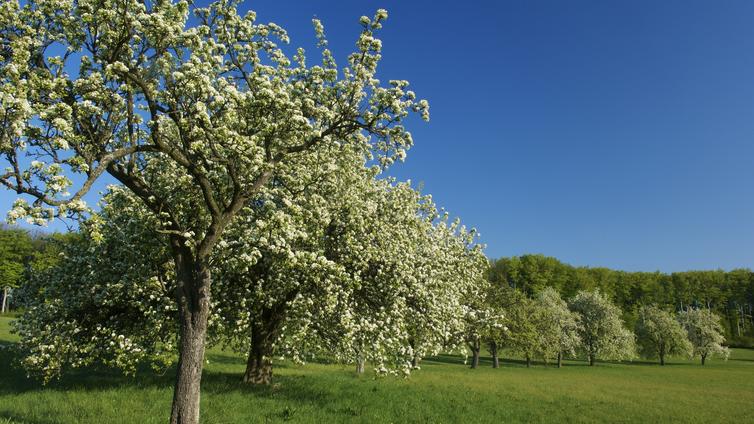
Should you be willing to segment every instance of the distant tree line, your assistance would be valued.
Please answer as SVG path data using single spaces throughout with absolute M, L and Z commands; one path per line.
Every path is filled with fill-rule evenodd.
M 599 267 L 576 267 L 562 262 L 555 258 L 542 255 L 523 255 L 492 260 L 488 276 L 490 284 L 516 289 L 530 298 L 534 298 L 547 287 L 553 287 L 565 300 L 574 297 L 578 292 L 598 290 L 609 298 L 619 307 L 628 328 L 634 328 L 639 320 L 641 307 L 655 305 L 671 311 L 684 311 L 690 309 L 703 309 L 714 312 L 721 317 L 724 333 L 732 345 L 754 345 L 754 273 L 749 269 L 693 271 L 668 273 L 656 272 L 628 272 Z
M 29 279 L 31 274 L 53 265 L 59 260 L 59 254 L 65 243 L 77 237 L 77 233 L 53 233 L 49 234 L 38 231 L 29 231 L 15 227 L 0 225 L 0 313 L 5 313 L 15 306 L 14 295 L 14 290 L 21 286 Z

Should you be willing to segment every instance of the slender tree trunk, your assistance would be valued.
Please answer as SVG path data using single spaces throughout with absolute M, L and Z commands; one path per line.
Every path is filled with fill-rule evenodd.
M 557 367 L 560 368 L 562 367 L 562 352 L 559 351 L 557 357 Z
M 6 312 L 7 296 L 8 291 L 8 287 L 7 286 L 3 288 L 3 290 L 2 307 L 0 311 L 0 313 L 4 314 Z
M 594 354 L 589 354 L 589 365 L 592 366 L 594 365 L 594 361 L 595 359 Z
M 251 327 L 252 331 L 251 340 L 251 345 L 246 368 L 243 378 L 243 383 L 266 385 L 271 383 L 273 370 L 272 365 L 272 341 L 267 333 L 264 329 L 264 324 L 252 323 Z
M 177 292 L 180 320 L 179 359 L 171 413 L 171 424 L 198 424 L 200 414 L 200 388 L 204 358 L 206 333 L 209 314 L 211 276 L 208 266 L 200 261 L 194 261 L 189 250 L 182 246 L 174 246 L 174 259 L 177 270 Z
M 356 373 L 359 374 L 363 374 L 365 371 L 365 360 L 363 357 L 359 356 L 357 359 L 356 364 Z
M 526 367 L 529 368 L 531 367 L 531 359 L 530 355 L 527 354 L 526 357 Z
M 664 354 L 660 354 L 660 365 L 663 366 L 665 365 L 665 356 Z
M 701 355 L 701 365 L 705 365 L 706 355 Z
M 499 368 L 499 364 L 498 347 L 496 342 L 491 342 L 490 347 L 493 362 L 492 367 L 495 368 Z

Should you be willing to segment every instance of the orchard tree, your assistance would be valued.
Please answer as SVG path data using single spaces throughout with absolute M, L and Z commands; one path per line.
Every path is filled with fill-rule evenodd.
M 541 336 L 543 340 L 542 349 L 545 360 L 556 357 L 558 369 L 562 366 L 563 355 L 574 356 L 581 343 L 579 333 L 581 324 L 579 315 L 569 310 L 568 305 L 554 288 L 547 287 L 538 294 L 537 302 L 544 315 Z
M 544 344 L 548 341 L 544 336 L 546 332 L 549 321 L 546 310 L 537 302 L 521 294 L 518 301 L 513 304 L 505 310 L 506 321 L 508 330 L 505 344 L 515 352 L 521 355 L 525 358 L 527 368 L 531 366 L 532 358 L 541 356 L 546 359 L 546 349 L 549 347 Z
M 385 88 L 375 76 L 382 43 L 373 36 L 388 15 L 381 9 L 374 18 L 361 17 L 362 31 L 347 66 L 339 70 L 328 48 L 321 22 L 313 20 L 323 59 L 321 65 L 307 66 L 302 48 L 290 59 L 276 44 L 289 42 L 285 30 L 274 24 L 258 24 L 254 12 L 239 15 L 236 1 L 221 0 L 200 8 L 187 1 L 113 0 L 6 0 L 0 7 L 0 113 L 4 122 L 0 134 L 0 150 L 5 164 L 0 183 L 21 195 L 8 215 L 10 220 L 25 218 L 40 225 L 55 217 L 73 217 L 87 212 L 83 198 L 105 172 L 133 192 L 159 218 L 153 228 L 167 235 L 177 283 L 173 295 L 178 305 L 179 361 L 170 422 L 198 423 L 201 375 L 212 290 L 210 259 L 225 230 L 246 205 L 257 200 L 262 188 L 271 183 L 286 161 L 348 143 L 378 153 L 383 166 L 403 157 L 413 141 L 401 122 L 413 110 L 428 119 L 427 102 L 418 102 L 405 81 L 393 81 Z
M 98 364 L 119 368 L 127 374 L 133 374 L 139 364 L 147 364 L 158 370 L 163 370 L 174 361 L 176 350 L 177 305 L 172 293 L 175 288 L 175 274 L 165 236 L 155 233 L 146 208 L 135 200 L 133 194 L 123 188 L 113 187 L 105 196 L 103 208 L 97 217 L 82 223 L 80 230 L 82 236 L 69 239 L 61 248 L 61 260 L 33 270 L 28 281 L 20 290 L 25 309 L 23 314 L 13 322 L 13 331 L 19 335 L 19 348 L 22 353 L 21 363 L 28 373 L 47 382 L 69 369 Z
M 635 344 L 634 335 L 624 327 L 621 317 L 621 311 L 604 295 L 598 291 L 580 291 L 570 302 L 569 306 L 571 310 L 578 314 L 581 325 L 579 329 L 579 335 L 581 339 L 581 348 L 587 356 L 590 366 L 594 365 L 595 359 L 600 358 L 618 360 L 632 358 L 635 354 Z
M 710 310 L 702 309 L 689 309 L 679 312 L 678 319 L 682 326 L 686 330 L 693 349 L 693 355 L 701 357 L 701 364 L 704 365 L 707 357 L 717 356 L 727 359 L 729 355 L 729 349 L 722 344 L 725 343 L 720 317 Z
M 655 306 L 643 306 L 639 312 L 639 319 L 636 326 L 636 334 L 641 353 L 646 357 L 659 359 L 661 365 L 665 365 L 665 358 L 672 355 L 679 356 L 692 354 L 692 347 L 686 332 L 674 315 Z
M 412 353 L 411 364 L 412 368 L 419 368 L 420 358 L 436 355 L 443 351 L 456 351 L 464 342 L 456 336 L 464 330 L 464 309 L 463 300 L 467 293 L 475 290 L 485 281 L 484 274 L 488 261 L 477 242 L 477 233 L 464 227 L 459 220 L 449 221 L 446 213 L 433 222 L 419 240 L 413 253 L 415 262 L 414 273 L 410 281 L 406 304 L 405 324 Z M 492 314 L 490 322 L 485 323 L 488 329 L 504 327 L 498 315 Z

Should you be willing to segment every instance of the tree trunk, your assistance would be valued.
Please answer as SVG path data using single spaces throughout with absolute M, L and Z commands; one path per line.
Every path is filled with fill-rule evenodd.
M 472 354 L 472 358 L 471 369 L 475 369 L 478 367 L 480 358 L 480 353 L 481 347 L 479 342 L 477 342 L 472 345 L 471 346 Z
M 0 311 L 0 313 L 4 314 L 6 312 L 7 296 L 8 291 L 8 287 L 7 286 L 3 288 L 3 290 L 2 307 Z
M 356 364 L 356 373 L 359 374 L 363 374 L 365 370 L 365 361 L 363 357 L 359 356 L 357 359 Z
M 562 352 L 559 351 L 557 357 L 557 367 L 560 368 L 562 367 Z
M 660 361 L 660 365 L 663 366 L 665 365 L 665 359 L 664 354 L 660 354 L 660 358 L 659 356 Z
M 209 314 L 211 274 L 209 268 L 201 261 L 194 261 L 189 250 L 182 246 L 173 245 L 174 249 L 174 259 L 177 271 L 177 292 L 180 320 L 179 359 L 170 420 L 171 424 L 198 424 L 200 413 L 200 388 L 204 358 L 206 333 Z
M 530 355 L 526 355 L 526 367 L 529 368 L 531 367 L 531 359 Z
M 706 355 L 701 355 L 701 365 L 705 365 L 705 363 Z
M 594 361 L 595 359 L 594 354 L 589 354 L 589 365 L 592 366 L 594 365 Z
M 418 369 L 421 359 L 419 356 L 420 355 L 414 355 L 412 359 L 411 366 L 414 369 Z
M 251 344 L 245 372 L 243 378 L 243 383 L 266 385 L 271 383 L 272 375 L 272 345 L 271 340 L 260 325 L 252 323 L 251 327 L 252 329 Z
M 490 345 L 490 348 L 492 356 L 493 363 L 492 366 L 494 368 L 499 368 L 499 363 L 498 350 L 497 343 L 493 341 Z

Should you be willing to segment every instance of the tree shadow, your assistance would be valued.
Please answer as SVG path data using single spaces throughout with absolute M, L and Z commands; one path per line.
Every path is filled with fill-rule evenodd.
M 59 421 L 49 420 L 38 420 L 40 419 L 31 420 L 27 418 L 14 413 L 4 409 L 0 411 L 0 422 L 16 423 L 33 424 L 51 424 L 56 423 Z
M 7 394 L 19 394 L 27 392 L 47 390 L 67 391 L 72 390 L 100 390 L 137 385 L 141 387 L 162 387 L 172 385 L 176 367 L 171 367 L 162 374 L 158 374 L 146 365 L 138 368 L 134 376 L 126 375 L 119 370 L 102 366 L 92 366 L 66 370 L 62 376 L 45 384 L 39 379 L 30 376 L 20 367 L 17 353 L 13 349 L 0 349 L 0 363 L 9 364 L 4 371 L 4 376 L 0 380 L 0 395 Z
M 120 370 L 98 366 L 85 367 L 66 371 L 61 377 L 44 384 L 38 379 L 28 377 L 25 372 L 18 364 L 18 356 L 12 349 L 0 349 L 0 363 L 12 364 L 6 368 L 0 381 L 0 395 L 17 395 L 25 393 L 43 391 L 69 391 L 73 390 L 95 392 L 123 388 L 169 388 L 173 387 L 176 370 L 176 365 L 170 366 L 163 374 L 158 374 L 146 365 L 139 368 L 133 376 L 123 374 Z M 324 390 L 317 390 L 318 385 L 311 383 L 312 377 L 300 374 L 275 374 L 271 385 L 254 385 L 242 382 L 242 371 L 216 371 L 204 369 L 202 379 L 202 393 L 217 395 L 233 393 L 245 393 L 258 398 L 280 398 L 297 402 L 306 402 L 322 407 L 335 401 L 335 394 Z M 245 359 L 217 353 L 210 353 L 207 358 L 212 362 L 233 365 L 245 365 Z M 11 422 L 30 422 L 34 424 L 48 424 L 48 421 L 30 421 L 26 418 L 15 415 L 9 410 L 0 408 L 0 420 L 5 419 Z M 276 363 L 275 367 L 279 369 L 295 366 L 284 363 Z

